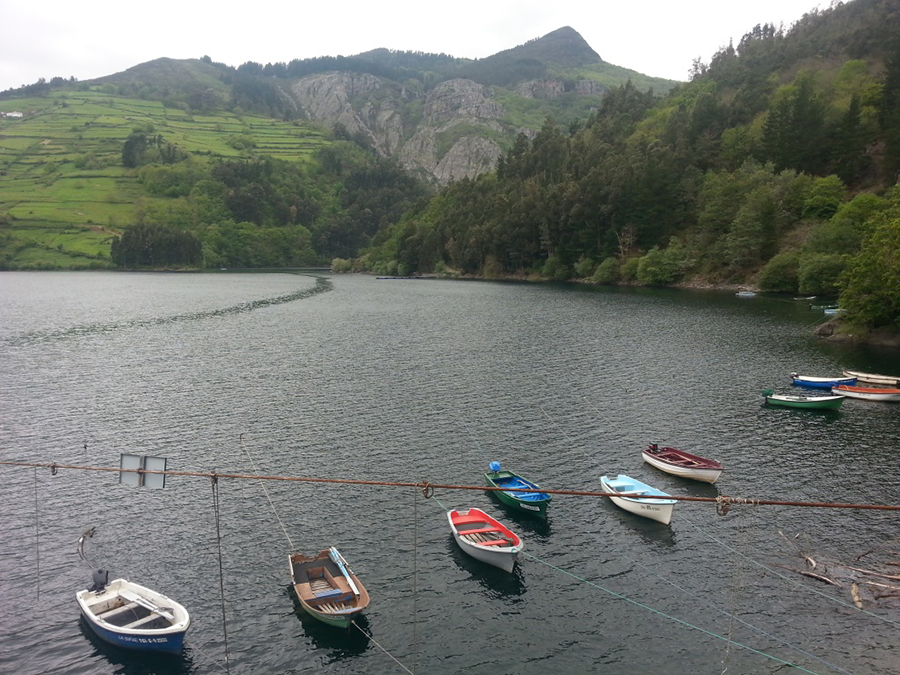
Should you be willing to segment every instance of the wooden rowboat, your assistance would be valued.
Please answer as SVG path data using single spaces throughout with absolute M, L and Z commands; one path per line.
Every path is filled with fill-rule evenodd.
M 819 410 L 828 409 L 836 409 L 840 407 L 843 402 L 843 396 L 813 396 L 775 395 L 772 389 L 762 391 L 765 398 L 765 403 L 770 405 L 802 409 L 815 409 Z
M 652 442 L 642 453 L 644 461 L 657 468 L 670 474 L 703 482 L 715 483 L 723 471 L 723 466 L 717 461 L 692 454 L 682 450 L 670 447 L 660 447 Z
M 547 510 L 552 498 L 548 493 L 538 492 L 538 485 L 513 472 L 501 470 L 499 462 L 493 461 L 489 465 L 490 472 L 484 474 L 487 485 L 504 489 L 491 491 L 501 502 L 520 512 L 528 513 L 546 519 Z
M 793 372 L 791 376 L 793 384 L 811 388 L 829 389 L 841 385 L 854 385 L 858 382 L 856 377 L 847 377 L 831 378 L 806 376 Z
M 605 492 L 616 493 L 620 496 L 610 496 L 611 501 L 622 509 L 643 517 L 666 524 L 670 523 L 674 506 L 678 500 L 666 499 L 645 498 L 648 494 L 666 498 L 670 495 L 626 475 L 620 474 L 614 479 L 607 476 L 601 476 L 600 480 Z
M 836 387 L 832 388 L 832 393 L 838 395 L 865 400 L 889 402 L 900 402 L 900 388 L 872 387 L 865 387 L 841 385 Z
M 180 604 L 160 593 L 125 579 L 118 579 L 107 583 L 108 572 L 98 569 L 94 574 L 94 585 L 75 594 L 84 619 L 97 636 L 106 642 L 126 649 L 168 653 L 181 653 L 183 646 L 184 637 L 190 625 L 190 618 L 186 609 Z
M 476 559 L 504 570 L 508 572 L 512 572 L 519 553 L 524 548 L 520 537 L 498 521 L 479 509 L 472 508 L 464 510 L 451 510 L 446 514 L 455 540 L 464 552 Z
M 863 383 L 880 385 L 890 387 L 900 387 L 900 377 L 885 375 L 861 372 L 849 370 L 844 370 L 843 375 L 847 377 L 856 377 L 858 381 Z
M 302 607 L 312 616 L 322 622 L 335 627 L 346 628 L 368 605 L 371 598 L 361 582 L 335 547 L 319 552 L 316 556 L 308 557 L 297 553 L 289 555 L 289 565 L 292 583 Z

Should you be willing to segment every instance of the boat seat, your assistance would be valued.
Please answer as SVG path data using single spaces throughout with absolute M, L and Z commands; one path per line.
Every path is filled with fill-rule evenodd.
M 494 526 L 488 526 L 479 528 L 461 531 L 460 530 L 460 534 L 474 534 L 490 532 L 498 532 L 503 531 L 499 528 Z
M 497 540 L 491 540 L 477 543 L 480 546 L 514 546 L 513 543 L 505 539 L 499 539 Z
M 329 588 L 329 589 L 321 591 L 316 592 L 316 598 L 326 598 L 338 596 L 342 595 L 343 592 L 339 589 L 333 589 Z
M 463 524 L 478 523 L 485 523 L 484 516 L 480 515 L 469 515 L 459 517 L 454 520 L 454 524 L 459 525 Z
M 135 602 L 130 602 L 123 605 L 106 611 L 97 615 L 105 620 L 111 618 L 127 611 L 135 609 L 139 605 Z
M 129 629 L 139 628 L 145 624 L 150 623 L 160 617 L 156 614 L 151 612 L 150 614 L 131 623 L 122 626 L 122 628 Z

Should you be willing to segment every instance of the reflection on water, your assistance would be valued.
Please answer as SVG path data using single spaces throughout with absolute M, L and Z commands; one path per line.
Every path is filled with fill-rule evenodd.
M 485 491 L 490 499 L 502 509 L 503 513 L 501 520 L 508 521 L 507 525 L 512 522 L 512 529 L 518 534 L 532 535 L 543 540 L 549 537 L 551 530 L 550 520 L 553 507 L 552 503 L 548 510 L 547 519 L 532 515 L 503 503 L 496 495 L 496 491 Z
M 312 617 L 302 606 L 292 586 L 288 585 L 283 589 L 289 596 L 293 604 L 295 615 L 303 627 L 305 634 L 317 648 L 330 650 L 330 659 L 335 660 L 364 653 L 369 645 L 370 640 L 367 635 L 370 631 L 368 619 L 365 613 L 358 616 L 354 621 L 365 634 L 352 626 L 341 628 L 330 626 Z
M 619 521 L 621 527 L 626 528 L 630 531 L 638 534 L 643 541 L 658 547 L 669 548 L 674 547 L 676 542 L 676 536 L 671 526 L 628 512 L 613 504 L 611 500 L 604 499 L 606 511 L 613 511 L 609 515 Z M 678 516 L 678 505 L 676 503 L 671 520 L 675 522 Z
M 451 534 L 447 547 L 449 555 L 455 564 L 470 575 L 472 579 L 479 584 L 487 597 L 492 599 L 519 596 L 525 593 L 526 589 L 521 569 L 521 556 L 517 561 L 511 573 L 475 559 L 463 552 Z M 528 542 L 523 539 L 525 550 L 528 546 Z
M 90 627 L 84 617 L 79 615 L 79 629 L 83 636 L 90 642 L 94 649 L 91 658 L 101 658 L 116 667 L 115 672 L 125 675 L 185 675 L 193 669 L 193 661 L 188 640 L 190 633 L 186 636 L 185 647 L 181 654 L 160 653 L 127 649 L 102 641 Z

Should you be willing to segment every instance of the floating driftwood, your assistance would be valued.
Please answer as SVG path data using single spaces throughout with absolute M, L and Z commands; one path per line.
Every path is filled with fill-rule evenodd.
M 833 560 L 828 560 L 827 556 L 816 553 L 816 557 L 797 542 L 800 535 L 789 537 L 780 531 L 778 533 L 792 549 L 792 553 L 805 561 L 806 569 L 783 565 L 776 565 L 804 576 L 840 588 L 849 588 L 850 597 L 857 608 L 863 609 L 864 605 L 885 602 L 893 602 L 900 598 L 900 586 L 886 582 L 900 582 L 900 575 L 888 573 L 894 571 L 889 569 L 884 571 L 877 569 L 880 565 L 900 566 L 900 539 L 893 539 L 885 544 L 867 551 L 851 558 L 854 564 L 867 557 L 867 569 Z

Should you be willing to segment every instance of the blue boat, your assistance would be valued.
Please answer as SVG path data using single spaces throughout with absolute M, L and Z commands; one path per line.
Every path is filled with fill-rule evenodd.
M 840 385 L 855 385 L 857 381 L 857 377 L 843 377 L 833 378 L 813 377 L 800 375 L 792 371 L 791 376 L 794 385 L 802 386 L 812 388 L 827 389 L 829 390 Z
M 552 499 L 551 495 L 543 492 L 523 492 L 517 490 L 539 490 L 538 485 L 529 481 L 513 472 L 502 470 L 499 462 L 492 461 L 489 465 L 490 472 L 484 474 L 485 480 L 489 486 L 504 489 L 492 491 L 501 502 L 518 511 L 546 518 L 547 509 Z
M 96 570 L 93 577 L 94 585 L 90 588 L 76 593 L 76 599 L 86 622 L 99 638 L 110 644 L 127 649 L 163 653 L 181 653 L 183 646 L 184 637 L 190 625 L 190 619 L 186 608 L 162 594 L 125 579 L 118 579 L 107 583 L 108 571 Z

